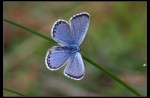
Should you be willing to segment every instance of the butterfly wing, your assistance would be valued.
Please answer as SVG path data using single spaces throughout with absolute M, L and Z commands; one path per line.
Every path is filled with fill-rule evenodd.
M 64 75 L 72 79 L 77 80 L 81 80 L 83 78 L 84 74 L 84 64 L 81 56 L 79 52 L 76 53 L 72 55 L 71 56 L 66 67 L 64 71 Z
M 45 58 L 45 63 L 47 68 L 50 70 L 57 70 L 64 65 L 65 65 L 70 57 L 71 54 L 70 51 L 66 50 L 60 46 L 56 46 L 52 47 L 49 51 L 48 50 Z
M 63 20 L 59 20 L 55 22 L 51 30 L 51 35 L 56 42 L 58 42 L 58 44 L 63 45 L 68 45 L 72 44 L 73 41 L 71 37 L 71 32 L 70 27 L 67 21 Z
M 85 12 L 77 14 L 72 17 L 71 17 L 70 21 L 70 25 L 71 31 L 73 36 L 74 44 L 79 46 L 82 42 L 86 34 L 89 24 L 89 14 Z

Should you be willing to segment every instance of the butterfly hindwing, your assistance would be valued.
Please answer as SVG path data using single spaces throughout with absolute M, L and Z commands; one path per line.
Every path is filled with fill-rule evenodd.
M 84 76 L 84 72 L 85 74 L 84 69 L 84 64 L 81 56 L 79 52 L 74 53 L 76 54 L 71 55 L 70 59 L 69 60 L 67 65 L 66 66 L 65 70 L 64 71 L 64 75 L 72 79 L 77 80 L 81 80 Z
M 53 47 L 48 51 L 47 52 L 45 60 L 46 67 L 50 70 L 57 70 L 61 67 L 66 64 L 68 59 L 69 59 L 71 54 L 70 51 L 66 50 L 62 48 L 60 47 L 62 46 L 55 46 Z

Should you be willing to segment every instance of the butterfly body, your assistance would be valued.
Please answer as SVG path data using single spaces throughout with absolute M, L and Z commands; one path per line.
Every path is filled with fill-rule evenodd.
M 74 52 L 80 52 L 80 48 L 78 46 L 74 46 L 70 45 L 71 46 L 57 46 L 54 48 L 53 49 L 57 51 L 69 51 L 73 53 Z

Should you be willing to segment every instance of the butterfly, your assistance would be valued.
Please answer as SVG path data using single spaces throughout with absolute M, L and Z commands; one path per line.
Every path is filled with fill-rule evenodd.
M 63 66 L 66 65 L 65 69 L 64 70 L 64 75 L 72 79 L 77 80 L 81 80 L 84 76 L 85 73 L 83 60 L 81 56 L 80 51 L 79 45 L 81 44 L 84 39 L 89 26 L 90 16 L 87 12 L 81 12 L 83 13 L 76 14 L 71 17 L 69 21 L 69 24 L 67 21 L 60 19 L 55 22 L 51 30 L 51 35 L 52 37 L 59 45 L 53 47 L 47 51 L 45 59 L 45 63 L 47 68 L 52 71 L 57 70 Z

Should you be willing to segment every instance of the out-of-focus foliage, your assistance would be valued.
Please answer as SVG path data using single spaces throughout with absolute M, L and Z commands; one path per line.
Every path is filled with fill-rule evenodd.
M 82 54 L 106 68 L 113 73 L 118 77 L 145 96 L 147 95 L 147 67 L 142 65 L 147 63 L 147 6 L 146 2 L 3 2 L 3 17 L 17 22 L 25 26 L 42 33 L 50 37 L 51 28 L 54 22 L 59 19 L 63 19 L 68 21 L 71 16 L 84 11 L 90 13 L 90 25 L 86 36 L 83 42 L 80 47 L 81 49 L 81 54 Z M 29 96 L 136 96 L 122 86 L 102 72 L 97 69 L 89 63 L 85 62 L 85 77 L 80 81 L 75 81 L 68 78 L 63 75 L 64 67 L 57 71 L 49 71 L 46 67 L 44 61 L 47 50 L 53 46 L 56 45 L 51 42 L 40 37 L 32 34 L 24 30 L 4 22 L 3 25 L 4 49 L 3 82 L 4 87 L 13 89 Z M 5 91 L 3 93 L 4 96 L 19 96 Z

